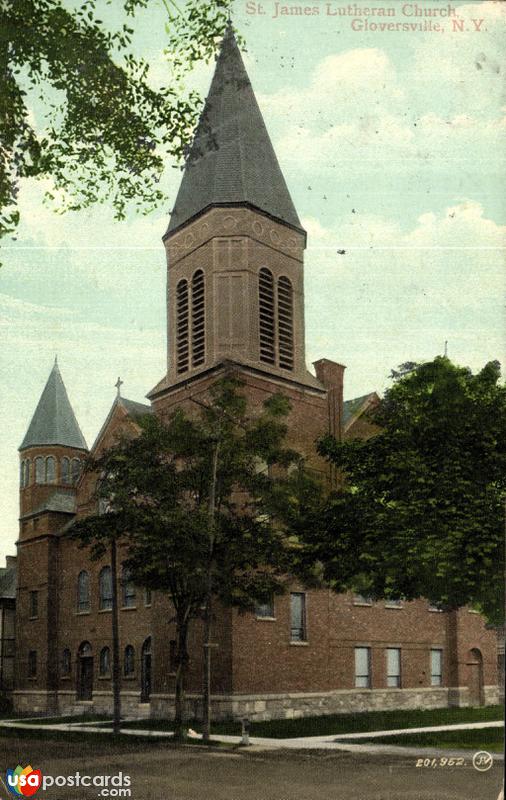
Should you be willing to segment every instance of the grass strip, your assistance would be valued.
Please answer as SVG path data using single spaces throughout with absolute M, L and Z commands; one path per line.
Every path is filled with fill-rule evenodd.
M 446 708 L 431 710 L 403 710 L 368 712 L 288 719 L 274 720 L 262 722 L 251 722 L 249 735 L 270 738 L 293 738 L 311 736 L 337 735 L 341 733 L 348 733 L 420 727 L 435 725 L 496 721 L 504 719 L 504 710 L 502 706 L 488 706 L 476 708 Z M 165 719 L 144 719 L 122 723 L 122 727 L 135 729 L 170 730 L 173 726 L 172 721 Z M 241 722 L 217 722 L 212 724 L 213 734 L 218 736 L 222 734 L 241 735 Z M 200 733 L 201 728 L 198 722 L 192 721 L 189 725 Z
M 452 749 L 468 749 L 476 751 L 484 750 L 495 753 L 503 752 L 504 742 L 504 731 L 500 728 L 491 728 L 489 729 L 477 729 L 453 731 L 442 731 L 431 733 L 408 734 L 366 738 L 355 741 L 341 740 L 341 744 L 372 744 L 393 745 L 409 747 Z

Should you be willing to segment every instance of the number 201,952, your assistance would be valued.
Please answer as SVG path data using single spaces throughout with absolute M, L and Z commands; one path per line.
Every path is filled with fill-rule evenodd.
M 427 768 L 450 767 L 464 766 L 465 762 L 465 757 L 439 757 L 437 758 L 420 758 L 416 760 L 416 768 Z

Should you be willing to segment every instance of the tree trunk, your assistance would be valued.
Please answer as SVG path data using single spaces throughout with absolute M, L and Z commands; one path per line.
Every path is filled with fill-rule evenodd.
M 119 629 L 118 606 L 117 583 L 117 550 L 116 541 L 113 539 L 111 543 L 111 570 L 112 592 L 112 677 L 113 699 L 113 729 L 114 733 L 119 733 L 120 729 L 121 709 L 121 698 L 120 694 L 121 688 L 120 658 L 119 647 Z
M 187 637 L 188 635 L 188 613 L 177 614 L 176 621 L 177 629 L 176 633 L 177 637 L 177 665 L 175 687 L 175 704 L 174 737 L 174 741 L 185 741 L 187 737 L 187 723 L 185 705 L 185 698 L 186 676 L 188 664 Z
M 206 604 L 204 624 L 204 652 L 203 675 L 203 719 L 202 736 L 204 742 L 209 742 L 210 738 L 211 712 L 211 639 L 212 617 L 212 598 L 209 590 L 206 600 Z
M 211 641 L 212 619 L 212 568 L 215 538 L 215 531 L 216 491 L 219 445 L 219 437 L 214 444 L 211 477 L 209 491 L 208 511 L 209 529 L 209 557 L 207 571 L 207 580 L 205 610 L 204 637 L 203 680 L 203 742 L 209 742 L 210 738 L 211 714 Z

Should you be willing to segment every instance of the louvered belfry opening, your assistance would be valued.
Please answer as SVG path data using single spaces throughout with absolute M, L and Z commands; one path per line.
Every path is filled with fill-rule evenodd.
M 274 285 L 274 281 L 272 273 L 267 268 L 261 268 L 259 274 L 259 329 L 260 351 L 260 360 L 270 364 L 275 364 L 275 332 Z
M 192 283 L 192 367 L 197 367 L 203 364 L 205 360 L 205 299 L 204 274 L 202 270 L 199 270 L 193 274 Z
M 278 282 L 278 330 L 279 364 L 280 368 L 289 370 L 293 370 L 294 360 L 293 316 L 293 291 L 291 282 L 287 277 L 281 276 Z
M 189 366 L 189 307 L 188 284 L 186 280 L 182 280 L 177 284 L 176 295 L 176 366 L 178 375 L 188 370 Z

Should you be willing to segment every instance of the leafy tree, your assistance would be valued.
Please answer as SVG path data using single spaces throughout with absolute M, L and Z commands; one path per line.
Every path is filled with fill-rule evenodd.
M 289 402 L 278 394 L 270 397 L 258 415 L 248 420 L 246 400 L 239 390 L 241 383 L 232 375 L 213 385 L 205 399 L 199 399 L 191 416 L 178 409 L 164 422 L 151 414 L 140 420 L 140 436 L 123 440 L 87 467 L 102 474 L 97 493 L 110 501 L 109 514 L 83 519 L 75 528 L 84 544 L 93 544 L 93 554 L 102 556 L 112 537 L 121 539 L 127 550 L 126 563 L 136 584 L 168 594 L 173 604 L 177 646 L 175 736 L 185 738 L 185 680 L 189 661 L 188 632 L 194 620 L 204 618 L 205 643 L 204 696 L 204 734 L 209 737 L 210 650 L 213 600 L 242 609 L 252 609 L 255 604 L 283 591 L 289 575 L 295 572 L 309 582 L 312 578 L 311 569 L 305 568 L 298 536 L 319 495 L 316 483 L 307 475 L 299 455 L 284 445 Z
M 113 716 L 113 733 L 119 733 L 121 717 L 121 671 L 119 649 L 118 554 L 118 544 L 121 540 L 126 524 L 124 516 L 118 511 L 111 512 L 110 499 L 100 492 L 100 482 L 98 482 L 96 493 L 99 505 L 99 514 L 75 523 L 72 530 L 72 535 L 80 541 L 82 545 L 90 548 L 90 554 L 93 560 L 99 560 L 108 554 L 110 561 L 112 590 L 111 605 L 112 670 Z M 93 462 L 90 460 L 85 467 L 89 469 Z
M 158 183 L 168 160 L 181 159 L 188 145 L 201 105 L 197 93 L 184 91 L 183 77 L 198 60 L 212 58 L 224 32 L 230 0 L 163 0 L 167 15 L 166 27 L 169 86 L 157 92 L 148 86 L 148 63 L 129 52 L 134 32 L 130 18 L 136 11 L 154 4 L 154 0 L 118 0 L 115 11 L 123 9 L 125 21 L 119 30 L 111 32 L 98 15 L 99 11 L 107 13 L 111 0 L 83 0 L 76 6 L 68 0 L 0 0 L 0 236 L 13 233 L 19 221 L 17 198 L 21 178 L 51 178 L 55 188 L 47 196 L 58 203 L 61 210 L 79 210 L 98 202 L 111 202 L 118 220 L 123 218 L 130 203 L 146 213 L 160 206 L 165 197 Z M 45 105 L 43 130 L 37 129 L 30 111 L 33 98 Z
M 406 365 L 393 375 L 395 380 L 373 418 L 380 431 L 367 440 L 339 443 L 327 436 L 319 443 L 319 450 L 346 476 L 343 489 L 329 498 L 317 536 L 312 537 L 312 551 L 324 563 L 324 575 L 338 591 L 351 587 L 374 596 L 423 597 L 450 609 L 469 604 L 483 611 L 492 623 L 503 619 L 504 516 L 506 496 L 506 387 L 500 383 L 499 363 L 491 361 L 477 375 L 440 356 L 430 363 Z

